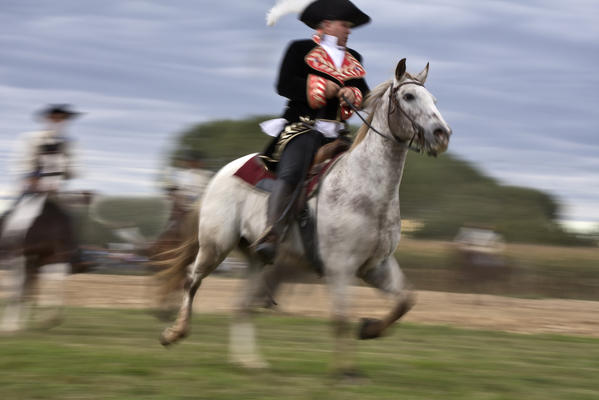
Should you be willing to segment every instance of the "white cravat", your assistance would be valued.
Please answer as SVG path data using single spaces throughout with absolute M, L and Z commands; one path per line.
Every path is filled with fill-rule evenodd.
M 334 36 L 323 34 L 321 40 L 320 45 L 324 48 L 334 62 L 337 69 L 340 70 L 343 64 L 345 56 L 346 49 L 342 46 L 337 46 L 338 38 Z

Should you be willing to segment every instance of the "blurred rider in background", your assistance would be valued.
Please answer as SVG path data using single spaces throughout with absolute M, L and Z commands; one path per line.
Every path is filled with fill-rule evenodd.
M 72 110 L 68 104 L 57 104 L 48 106 L 37 114 L 43 125 L 43 129 L 37 131 L 24 133 L 17 141 L 17 149 L 13 155 L 13 161 L 11 166 L 17 178 L 17 201 L 7 215 L 4 221 L 0 239 L 21 238 L 26 232 L 45 207 L 49 204 L 57 209 L 70 227 L 71 219 L 61 206 L 58 196 L 67 181 L 76 175 L 74 166 L 73 141 L 67 134 L 67 128 L 71 121 L 81 114 Z

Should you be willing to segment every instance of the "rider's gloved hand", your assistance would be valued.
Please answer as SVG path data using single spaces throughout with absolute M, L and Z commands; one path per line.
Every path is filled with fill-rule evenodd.
M 337 96 L 340 100 L 340 105 L 348 107 L 349 106 L 346 102 L 345 99 L 346 99 L 352 104 L 356 103 L 355 102 L 355 95 L 353 91 L 353 90 L 348 87 L 344 87 L 340 89 L 339 90 Z
M 338 95 L 340 89 L 339 85 L 329 80 L 326 80 L 325 95 L 327 99 L 333 98 L 334 97 Z

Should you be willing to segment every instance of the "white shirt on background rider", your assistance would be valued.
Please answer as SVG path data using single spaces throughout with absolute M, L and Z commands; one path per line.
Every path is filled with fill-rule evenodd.
M 72 140 L 65 135 L 63 123 L 49 124 L 48 129 L 24 133 L 18 139 L 13 153 L 12 172 L 18 184 L 17 190 L 20 194 L 25 188 L 27 177 L 37 173 L 41 174 L 37 189 L 41 192 L 61 191 L 66 181 L 77 175 L 74 157 Z M 63 151 L 53 154 L 44 154 L 39 151 L 44 145 L 55 145 L 60 143 Z

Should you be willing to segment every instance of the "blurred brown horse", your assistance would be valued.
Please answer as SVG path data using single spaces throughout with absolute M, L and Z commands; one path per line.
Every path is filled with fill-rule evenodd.
M 3 316 L 0 325 L 0 331 L 11 332 L 23 329 L 27 322 L 26 303 L 35 299 L 39 284 L 39 273 L 44 271 L 44 276 L 48 278 L 50 293 L 45 292 L 46 302 L 42 305 L 51 307 L 55 314 L 48 322 L 55 323 L 60 321 L 61 309 L 64 293 L 64 281 L 68 272 L 83 272 L 85 266 L 79 259 L 78 245 L 72 225 L 71 218 L 58 204 L 56 199 L 52 197 L 47 197 L 39 214 L 28 227 L 18 230 L 5 229 L 6 216 L 1 222 L 0 254 L 8 269 L 3 276 L 3 281 L 7 297 Z
M 179 249 L 187 245 L 186 240 L 197 233 L 197 225 L 199 204 L 189 209 L 181 206 L 179 202 L 173 201 L 168 220 L 163 231 L 141 251 L 142 255 L 148 258 L 148 270 L 152 274 L 152 278 L 149 296 L 156 316 L 163 320 L 170 320 L 174 316 L 179 305 L 185 279 L 187 274 L 183 268 L 175 271 L 169 269 L 171 259 L 175 256 Z

